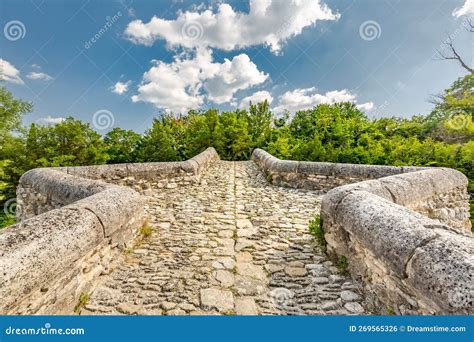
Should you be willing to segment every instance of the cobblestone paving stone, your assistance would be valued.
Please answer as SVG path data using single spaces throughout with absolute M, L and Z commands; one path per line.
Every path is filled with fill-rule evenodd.
M 320 250 L 308 230 L 308 223 L 314 214 L 319 214 L 321 197 L 313 192 L 270 186 L 253 161 L 241 162 L 217 161 L 204 175 L 201 184 L 156 191 L 149 198 L 147 208 L 153 233 L 117 261 L 118 266 L 102 278 L 81 314 L 198 315 L 221 314 L 256 315 L 344 315 L 364 313 L 363 299 L 350 278 L 340 275 L 337 268 Z

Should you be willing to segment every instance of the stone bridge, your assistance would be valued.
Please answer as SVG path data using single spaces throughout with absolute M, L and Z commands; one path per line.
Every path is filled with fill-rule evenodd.
M 255 150 L 249 162 L 220 161 L 214 149 L 210 148 L 186 162 L 106 165 L 99 166 L 35 169 L 24 174 L 18 187 L 19 223 L 0 231 L 0 314 L 65 314 L 214 315 L 346 315 L 392 313 L 401 314 L 473 314 L 474 242 L 470 226 L 465 176 L 453 169 L 379 166 L 282 161 L 261 150 Z M 323 238 L 317 239 L 309 232 L 308 223 L 316 217 L 320 217 Z

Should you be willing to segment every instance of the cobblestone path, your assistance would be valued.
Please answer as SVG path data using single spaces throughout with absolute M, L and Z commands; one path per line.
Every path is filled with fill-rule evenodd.
M 213 164 L 203 177 L 202 184 L 156 191 L 149 198 L 147 209 L 153 233 L 117 261 L 118 265 L 110 274 L 101 276 L 100 282 L 83 309 L 82 314 L 208 315 L 212 314 L 265 315 L 313 315 L 360 314 L 365 313 L 360 295 L 350 279 L 339 274 L 337 268 L 321 252 L 308 230 L 308 223 L 314 214 L 319 214 L 321 197 L 312 192 L 270 186 L 253 162 L 238 162 L 220 161 Z

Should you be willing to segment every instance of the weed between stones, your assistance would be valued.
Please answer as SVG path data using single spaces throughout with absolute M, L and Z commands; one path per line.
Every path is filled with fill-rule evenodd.
M 81 293 L 80 297 L 78 302 L 74 308 L 74 313 L 79 314 L 77 315 L 81 314 L 82 308 L 83 307 L 88 304 L 90 297 L 91 296 L 87 293 Z
M 321 217 L 316 215 L 309 223 L 308 227 L 310 232 L 315 238 L 323 253 L 326 253 L 327 249 L 327 243 L 324 236 L 324 231 L 322 227 L 323 223 Z
M 141 228 L 140 229 L 140 233 L 143 238 L 147 238 L 151 236 L 152 234 L 152 230 L 151 226 L 150 226 L 148 221 L 145 221 L 145 222 Z

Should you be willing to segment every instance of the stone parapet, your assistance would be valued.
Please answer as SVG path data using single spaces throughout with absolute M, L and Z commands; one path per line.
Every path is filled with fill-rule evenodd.
M 21 177 L 17 191 L 17 216 L 19 223 L 0 230 L 0 309 L 0 314 L 59 314 L 72 312 L 81 295 L 91 292 L 99 275 L 110 271 L 114 261 L 121 251 L 130 246 L 139 229 L 146 220 L 144 208 L 145 198 L 137 191 L 161 186 L 174 187 L 198 181 L 202 173 L 219 156 L 212 147 L 185 162 L 105 165 L 78 167 L 41 168 L 28 171 Z
M 375 179 L 387 176 L 426 169 L 422 167 L 370 165 L 318 162 L 312 162 L 285 160 L 281 160 L 271 155 L 267 152 L 261 149 L 255 149 L 252 154 L 252 158 L 266 174 L 269 181 L 273 184 L 286 187 L 310 189 L 324 193 L 335 187 L 347 184 L 354 183 L 369 179 Z
M 348 259 L 348 268 L 354 278 L 360 281 L 374 306 L 386 311 L 393 311 L 399 314 L 474 314 L 474 239 L 471 232 L 467 187 L 467 178 L 460 172 L 447 168 L 424 168 L 303 162 L 279 160 L 262 150 L 256 149 L 251 157 L 262 169 L 272 184 L 327 192 L 322 199 L 321 220 L 329 254 Z

